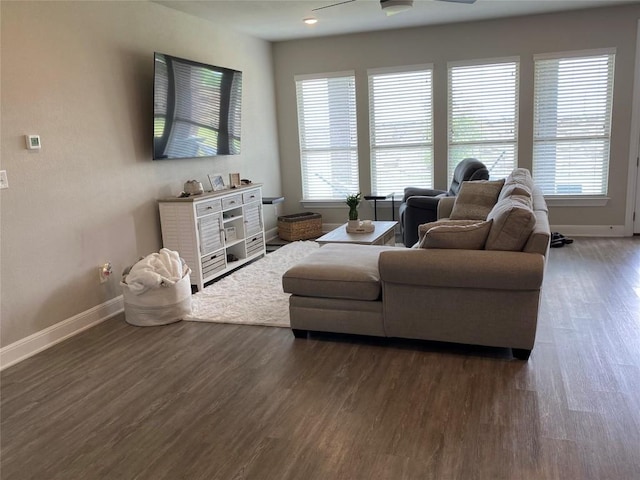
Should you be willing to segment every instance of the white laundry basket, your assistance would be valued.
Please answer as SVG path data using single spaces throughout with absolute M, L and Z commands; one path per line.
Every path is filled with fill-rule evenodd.
M 139 295 L 132 292 L 128 284 L 121 282 L 123 291 L 125 319 L 129 324 L 137 326 L 158 326 L 173 323 L 181 320 L 192 311 L 191 296 L 191 286 L 189 273 L 186 273 L 176 284 L 151 289 Z

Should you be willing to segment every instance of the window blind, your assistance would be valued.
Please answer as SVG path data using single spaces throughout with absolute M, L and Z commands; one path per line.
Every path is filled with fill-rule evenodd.
M 433 188 L 433 119 L 432 66 L 425 66 L 413 71 L 369 71 L 369 105 L 370 125 L 372 192 L 379 194 L 402 193 L 405 186 L 410 184 L 427 188 Z
M 448 73 L 448 123 L 449 127 L 448 136 L 449 149 L 448 154 L 448 178 L 451 179 L 456 166 L 462 160 L 470 157 L 478 159 L 486 165 L 490 172 L 491 178 L 504 178 L 511 172 L 517 163 L 518 100 L 519 80 L 519 61 L 515 59 L 503 59 L 505 60 L 470 64 L 449 64 Z
M 345 75 L 327 76 L 319 78 L 296 77 L 296 86 L 303 194 L 305 200 L 325 200 L 338 199 L 343 200 L 347 195 L 359 192 L 356 120 L 355 89 L 354 73 Z
M 612 52 L 592 55 L 581 53 L 557 58 L 535 57 L 533 177 L 546 195 L 606 195 L 608 186 L 609 154 L 613 89 L 614 57 L 616 53 Z

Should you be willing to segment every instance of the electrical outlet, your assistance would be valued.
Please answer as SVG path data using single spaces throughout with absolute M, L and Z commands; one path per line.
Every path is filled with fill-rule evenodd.
M 6 170 L 0 170 L 0 189 L 4 189 L 9 188 L 8 179 Z
M 112 273 L 112 266 L 110 262 L 106 262 L 98 267 L 99 273 L 100 283 L 105 283 L 109 280 L 110 276 Z

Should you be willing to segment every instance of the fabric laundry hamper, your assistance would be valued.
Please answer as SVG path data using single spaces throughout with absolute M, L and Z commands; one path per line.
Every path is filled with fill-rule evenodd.
M 125 319 L 127 323 L 137 326 L 158 326 L 173 323 L 181 320 L 192 311 L 192 298 L 190 276 L 191 271 L 178 254 L 167 249 L 162 249 L 159 254 L 152 254 L 131 267 L 129 271 L 125 271 L 121 284 L 123 292 Z M 163 260 L 173 264 L 173 269 L 164 270 Z M 180 263 L 176 265 L 176 257 Z

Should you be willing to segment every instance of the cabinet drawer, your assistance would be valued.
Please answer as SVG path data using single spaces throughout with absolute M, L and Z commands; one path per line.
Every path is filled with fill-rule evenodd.
M 247 256 L 249 257 L 255 254 L 264 252 L 264 243 L 262 235 L 257 235 L 246 240 L 246 244 Z
M 220 251 L 213 254 L 202 257 L 202 269 L 203 277 L 207 277 L 212 274 L 222 270 L 225 268 L 225 255 L 224 251 Z
M 240 206 L 242 202 L 242 196 L 239 194 L 235 195 L 233 195 L 222 199 L 222 207 L 224 210 Z
M 249 203 L 262 200 L 261 199 L 260 190 L 250 190 L 252 191 L 244 192 L 242 195 L 242 200 L 244 204 Z
M 211 200 L 199 203 L 196 204 L 196 214 L 198 217 L 207 214 L 216 212 L 221 211 L 221 204 L 219 199 L 214 199 L 216 200 Z

